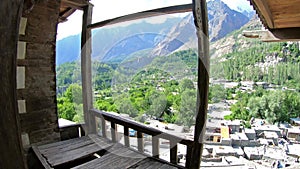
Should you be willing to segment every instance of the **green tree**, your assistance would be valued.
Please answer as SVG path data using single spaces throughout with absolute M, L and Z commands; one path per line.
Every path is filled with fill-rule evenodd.
M 180 89 L 182 93 L 183 92 L 188 89 L 191 90 L 189 89 L 194 89 L 194 85 L 192 81 L 189 79 L 185 79 L 181 80 L 181 81 L 179 85 L 180 85 Z
M 189 126 L 189 127 L 195 124 L 196 105 L 196 91 L 194 90 L 186 90 L 182 93 L 181 98 L 181 102 L 180 111 L 178 114 L 178 122 L 185 125 L 185 126 Z
M 224 87 L 225 86 L 220 85 L 216 84 L 218 85 L 214 85 L 210 86 L 209 91 L 209 102 L 213 103 L 217 103 L 225 99 L 226 99 L 227 95 L 226 91 Z
M 61 98 L 60 96 L 57 100 L 58 110 L 59 117 L 62 118 L 73 121 L 79 122 L 83 122 L 83 116 L 82 97 L 82 87 L 77 84 L 71 84 L 63 94 Z M 76 118 L 73 117 L 77 116 L 76 117 Z

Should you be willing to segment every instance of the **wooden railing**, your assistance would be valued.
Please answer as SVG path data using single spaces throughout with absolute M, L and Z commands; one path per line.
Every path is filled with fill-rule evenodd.
M 61 135 L 61 140 L 66 140 L 80 137 L 85 135 L 85 130 L 84 132 L 85 124 L 70 124 L 72 125 L 62 126 L 64 127 L 59 127 L 60 137 Z
M 193 145 L 193 140 L 182 138 L 162 131 L 151 127 L 146 126 L 137 122 L 109 113 L 94 109 L 93 108 L 90 112 L 92 116 L 97 117 L 101 119 L 101 123 L 100 123 L 102 131 L 102 136 L 107 138 L 107 130 L 106 121 L 109 121 L 111 124 L 111 139 L 113 142 L 117 142 L 117 136 L 116 125 L 122 125 L 124 128 L 124 145 L 129 147 L 130 145 L 129 132 L 129 128 L 136 130 L 137 134 L 137 144 L 138 151 L 144 153 L 144 145 L 143 134 L 147 134 L 152 136 L 152 156 L 159 159 L 159 139 L 169 140 L 170 146 L 170 162 L 177 165 L 177 152 L 178 144 L 186 145 L 187 148 L 186 153 L 186 160 L 185 167 L 188 168 L 191 162 L 191 157 Z

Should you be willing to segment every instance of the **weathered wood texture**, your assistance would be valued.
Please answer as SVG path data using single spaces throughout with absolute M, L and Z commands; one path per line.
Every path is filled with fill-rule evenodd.
M 83 137 L 39 146 L 34 145 L 33 149 L 41 164 L 46 168 L 70 168 L 74 167 L 74 169 L 88 168 L 92 169 L 113 168 L 154 168 L 152 169 L 161 168 L 171 169 L 176 168 L 182 168 L 184 167 L 174 165 L 162 160 L 153 158 L 146 155 L 135 150 L 125 146 L 119 143 L 113 143 L 107 139 L 91 134 Z M 95 159 L 91 159 L 85 161 L 79 160 L 88 156 L 93 156 L 94 152 L 95 153 L 102 157 Z M 70 167 L 63 167 L 67 165 Z
M 179 13 L 188 12 L 192 11 L 192 4 L 186 4 L 184 5 L 180 5 L 167 7 L 150 10 L 144 11 L 115 18 L 111 19 L 92 24 L 88 26 L 91 29 L 99 28 L 101 27 L 115 24 L 123 22 L 129 21 L 146 18 L 157 16 L 159 16 L 169 14 Z
M 21 145 L 19 122 L 18 121 L 18 115 L 16 95 L 16 64 L 17 48 L 19 21 L 21 16 L 23 0 L 0 0 L 0 39 L 1 37 L 0 46 L 0 71 L 1 83 L 0 94 L 1 92 L 0 101 L 0 117 L 0 139 L 1 137 L 0 146 L 0 168 L 6 169 L 11 168 L 21 169 L 25 167 Z
M 300 13 L 298 9 L 299 4 L 300 0 L 291 0 L 287 1 L 275 0 L 250 0 L 250 2 L 253 6 L 265 27 L 274 35 L 270 35 L 271 39 L 270 40 L 269 35 L 266 40 L 269 41 L 283 41 L 281 40 L 289 41 L 293 40 L 294 41 L 299 41 L 300 39 Z
M 109 113 L 94 109 L 90 110 L 90 111 L 94 116 L 98 117 L 103 118 L 108 121 L 121 125 L 125 127 L 131 128 L 142 133 L 148 134 L 154 136 L 159 136 L 159 138 L 162 138 L 168 140 L 176 140 L 177 143 L 180 143 L 186 145 L 193 145 L 193 140 L 191 140 L 173 135 L 168 133 L 165 133 L 160 130 L 154 128 L 148 127 L 132 120 L 129 120 Z
M 111 125 L 111 129 L 112 141 L 114 141 L 115 140 L 113 136 L 116 132 L 113 128 L 117 125 L 122 125 L 124 128 L 124 142 L 125 146 L 129 146 L 130 145 L 128 137 L 128 129 L 131 128 L 137 131 L 137 135 L 138 151 L 140 152 L 144 152 L 144 143 L 143 134 L 145 133 L 152 136 L 152 156 L 155 158 L 159 158 L 159 139 L 161 138 L 166 139 L 170 141 L 170 162 L 173 164 L 177 164 L 177 143 L 180 143 L 186 145 L 188 154 L 187 155 L 186 168 L 189 168 L 191 161 L 193 145 L 194 142 L 185 138 L 181 138 L 177 136 L 162 132 L 162 131 L 143 125 L 135 121 L 130 120 L 122 118 L 122 117 L 101 111 L 93 109 L 89 111 L 94 114 L 94 116 L 101 118 L 102 121 L 106 121 L 104 120 L 110 121 Z M 105 125 L 105 123 L 102 123 L 102 130 Z M 200 158 L 197 159 L 200 160 Z M 103 134 L 103 129 L 102 132 Z
M 198 45 L 198 76 L 197 91 L 198 91 L 197 95 L 196 122 L 194 134 L 194 143 L 192 151 L 192 158 L 190 162 L 190 167 L 188 168 L 194 169 L 198 169 L 200 166 L 201 157 L 203 148 L 203 138 L 205 131 L 205 124 L 207 116 L 208 95 L 209 85 L 209 65 L 210 67 L 209 58 L 209 47 L 208 24 L 208 20 L 207 11 L 206 0 L 193 0 L 193 11 L 195 26 L 197 31 Z
M 100 151 L 109 149 L 112 145 L 113 144 L 106 139 L 101 138 L 95 135 L 90 135 L 84 137 L 67 140 L 39 146 L 33 145 L 33 149 L 40 162 L 42 163 L 45 168 L 54 168 L 58 166 L 70 163 L 75 161 L 92 155 L 95 153 Z
M 85 134 L 84 130 L 83 129 L 83 124 L 75 124 L 73 125 L 62 127 L 59 128 L 61 139 L 62 140 L 66 140 L 81 137 L 79 136 L 84 136 Z
M 287 1 L 275 0 L 251 0 L 250 2 L 254 7 L 265 25 L 267 27 L 271 29 L 291 28 L 300 27 L 300 15 L 298 7 L 300 2 L 300 0 L 291 0 Z
M 22 15 L 27 18 L 27 24 L 25 34 L 20 36 L 20 41 L 27 42 L 25 59 L 18 59 L 18 66 L 25 66 L 25 88 L 17 90 L 17 100 L 26 100 L 26 113 L 20 114 L 21 129 L 23 133 L 28 133 L 30 144 L 41 142 L 45 143 L 60 140 L 60 136 L 58 127 L 56 99 L 55 49 L 58 16 L 60 4 L 60 0 L 54 0 L 50 1 L 40 1 L 34 5 L 33 9 L 28 13 Z
M 85 122 L 87 127 L 85 130 L 87 134 L 96 133 L 96 126 L 95 117 L 90 114 L 89 110 L 93 108 L 92 84 L 91 56 L 91 47 L 92 43 L 91 34 L 91 30 L 86 27 L 91 24 L 92 20 L 92 12 L 93 6 L 94 5 L 90 4 L 84 7 L 83 8 L 83 20 L 82 24 L 81 45 L 81 66 L 82 86 L 83 108 Z

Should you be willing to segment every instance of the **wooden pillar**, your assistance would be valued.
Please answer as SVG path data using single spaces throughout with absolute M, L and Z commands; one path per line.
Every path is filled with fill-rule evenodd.
M 177 154 L 177 148 L 178 150 L 177 142 L 173 140 L 169 140 L 170 142 L 170 162 L 174 164 L 177 164 L 178 157 Z
M 144 140 L 143 136 L 144 136 L 142 132 L 138 131 L 137 132 L 137 136 L 138 150 L 139 151 L 143 153 L 144 153 Z
M 154 135 L 152 137 L 152 156 L 156 158 L 159 158 L 159 147 L 160 149 L 159 145 L 160 147 L 159 142 L 159 137 Z
M 198 82 L 197 87 L 198 91 L 197 96 L 197 109 L 195 130 L 194 137 L 194 143 L 192 153 L 192 159 L 189 168 L 194 169 L 199 169 L 200 165 L 202 152 L 203 148 L 203 137 L 205 133 L 205 125 L 207 114 L 208 95 L 209 85 L 209 47 L 208 24 L 208 20 L 207 13 L 206 0 L 193 0 L 193 11 L 195 26 L 197 31 L 198 45 Z
M 117 130 L 117 125 L 113 122 L 111 122 L 111 138 L 112 142 L 115 142 L 113 143 L 117 142 L 117 134 L 116 136 Z
M 128 147 L 130 147 L 129 131 L 129 128 L 126 126 L 124 126 L 124 145 Z
M 18 117 L 17 103 L 16 92 L 16 69 L 17 49 L 17 45 L 19 33 L 19 24 L 22 12 L 23 0 L 0 0 L 0 39 L 1 37 L 0 46 L 0 73 L 1 81 L 0 94 L 1 92 L 0 101 L 0 139 L 1 137 L 0 146 L 0 168 L 16 168 L 20 169 L 25 168 L 24 159 L 22 148 L 20 128 Z
M 87 28 L 91 23 L 92 21 L 92 10 L 93 6 L 94 5 L 90 4 L 86 6 L 85 6 L 83 10 L 84 11 L 83 16 L 82 30 L 81 41 L 81 65 L 82 85 L 83 107 L 84 117 L 86 125 L 86 133 L 88 134 L 92 133 L 96 133 L 96 128 L 95 117 L 88 111 L 93 108 L 92 91 L 92 79 L 91 65 L 92 67 L 91 60 L 91 29 Z

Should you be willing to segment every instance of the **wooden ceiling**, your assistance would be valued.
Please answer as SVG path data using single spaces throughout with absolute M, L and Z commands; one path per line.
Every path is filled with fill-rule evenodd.
M 273 33 L 276 38 L 280 39 L 293 40 L 300 39 L 300 9 L 299 11 L 300 4 L 300 0 L 250 0 L 250 2 L 253 6 L 261 20 L 267 29 L 272 33 Z
M 63 0 L 61 1 L 59 17 L 59 22 L 63 22 L 67 21 L 67 18 L 77 10 L 77 9 L 82 10 L 84 6 L 88 5 L 89 1 L 90 0 Z

